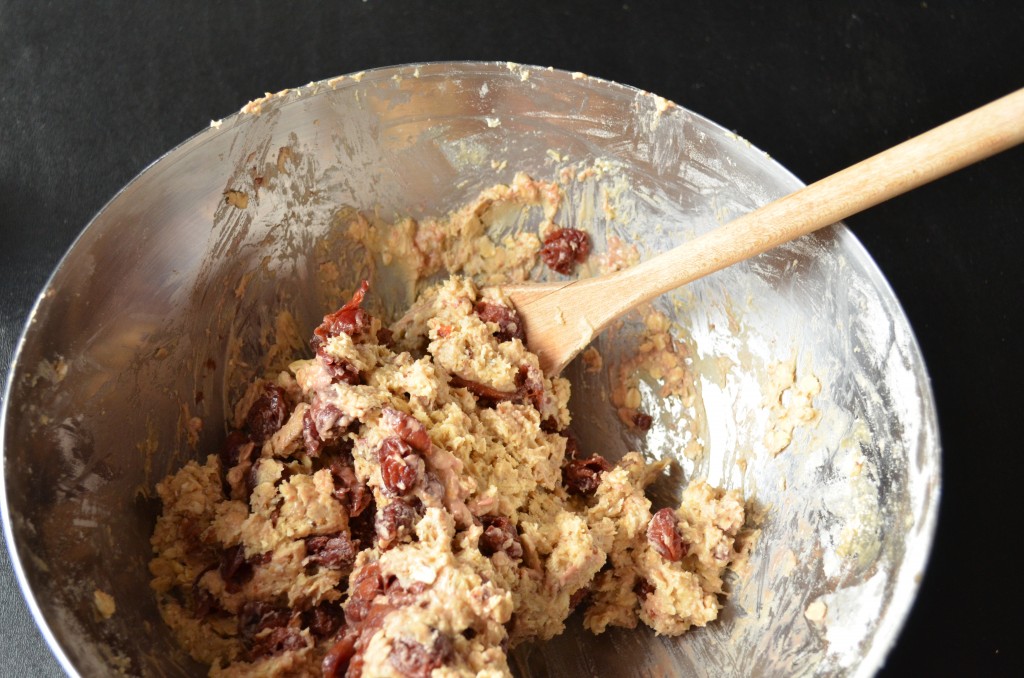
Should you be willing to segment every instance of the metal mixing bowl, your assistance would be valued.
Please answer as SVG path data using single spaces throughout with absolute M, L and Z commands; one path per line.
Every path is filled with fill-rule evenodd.
M 33 310 L 10 376 L 2 429 L 5 530 L 23 592 L 50 646 L 70 674 L 107 675 L 116 667 L 140 675 L 201 675 L 202 669 L 178 651 L 160 619 L 148 583 L 149 538 L 159 506 L 153 498 L 153 483 L 185 462 L 218 448 L 232 381 L 259 362 L 260 344 L 280 307 L 290 308 L 307 334 L 326 309 L 318 266 L 328 258 L 339 261 L 343 288 L 369 272 L 377 278 L 374 294 L 393 313 L 409 300 L 386 266 L 363 271 L 361 252 L 341 238 L 327 238 L 340 210 L 369 210 L 384 218 L 443 214 L 518 170 L 549 180 L 565 169 L 567 199 L 557 221 L 590 229 L 599 252 L 613 235 L 637 245 L 641 256 L 660 251 L 799 187 L 800 182 L 760 151 L 712 122 L 646 92 L 577 74 L 504 64 L 464 63 L 397 67 L 318 83 L 267 98 L 201 132 L 153 164 L 103 208 L 64 258 Z M 928 554 L 935 524 L 940 462 L 933 401 L 919 350 L 890 288 L 862 247 L 843 226 L 835 226 L 709 277 L 657 302 L 691 350 L 696 396 L 692 409 L 656 394 L 657 384 L 643 382 L 644 408 L 655 414 L 655 426 L 644 441 L 619 426 L 607 398 L 608 366 L 636 347 L 636 318 L 599 340 L 607 370 L 595 376 L 573 365 L 575 425 L 585 448 L 615 456 L 637 446 L 653 457 L 677 455 L 680 469 L 657 492 L 669 495 L 692 476 L 739 488 L 765 515 L 747 574 L 734 580 L 721 620 L 679 638 L 655 637 L 649 630 L 615 630 L 596 640 L 571 619 L 563 637 L 515 655 L 520 675 L 870 675 L 881 665 L 911 604 Z M 767 372 L 772 364 L 793 359 L 798 373 L 818 376 L 820 423 L 797 428 L 790 447 L 774 458 L 765 451 Z M 691 459 L 677 451 L 691 440 L 677 422 L 695 419 L 704 454 Z M 117 611 L 106 620 L 93 604 L 96 589 L 113 595 Z M 186 444 L 185 423 L 195 415 L 205 423 L 196 448 Z M 595 168 L 586 182 L 570 177 L 582 167 Z M 498 231 L 533 227 L 510 219 Z

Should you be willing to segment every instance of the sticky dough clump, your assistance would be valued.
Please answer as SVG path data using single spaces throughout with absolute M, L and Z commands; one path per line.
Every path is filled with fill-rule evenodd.
M 153 536 L 152 582 L 164 620 L 191 656 L 210 665 L 210 676 L 509 676 L 508 650 L 525 641 L 548 639 L 562 632 L 570 612 L 583 605 L 585 626 L 594 633 L 643 621 L 660 634 L 676 635 L 717 618 L 724 571 L 737 556 L 737 538 L 746 517 L 740 495 L 692 482 L 677 509 L 653 510 L 643 490 L 662 469 L 633 452 L 613 465 L 598 454 L 583 455 L 568 432 L 570 383 L 545 376 L 526 344 L 519 317 L 497 290 L 480 290 L 467 278 L 453 277 L 423 293 L 405 315 L 389 329 L 362 308 L 365 283 L 344 307 L 326 317 L 313 335 L 314 358 L 296 361 L 273 379 L 256 379 L 237 403 L 225 447 L 201 463 L 192 461 L 157 485 L 164 506 Z

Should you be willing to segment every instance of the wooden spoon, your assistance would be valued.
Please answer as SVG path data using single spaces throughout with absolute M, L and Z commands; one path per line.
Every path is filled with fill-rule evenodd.
M 508 285 L 502 288 L 520 314 L 527 334 L 529 349 L 539 355 L 541 366 L 547 375 L 556 375 L 611 322 L 635 306 L 696 279 L 828 225 L 1013 146 L 1024 141 L 1024 89 L 1021 89 L 784 197 L 626 270 L 596 278 L 540 284 Z

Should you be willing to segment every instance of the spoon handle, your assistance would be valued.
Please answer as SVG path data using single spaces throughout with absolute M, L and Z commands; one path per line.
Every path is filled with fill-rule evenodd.
M 614 285 L 615 290 L 605 287 L 600 310 L 590 319 L 597 333 L 609 322 L 634 306 L 687 283 L 857 213 L 1024 141 L 1024 88 L 1008 95 L 825 178 L 633 267 L 604 278 L 593 279 L 594 284 Z

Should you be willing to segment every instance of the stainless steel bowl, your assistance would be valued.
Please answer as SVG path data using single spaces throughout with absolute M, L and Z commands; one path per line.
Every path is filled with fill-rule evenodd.
M 148 586 L 149 538 L 158 508 L 152 492 L 156 480 L 219 443 L 230 383 L 259 361 L 259 340 L 279 308 L 289 307 L 307 331 L 326 308 L 317 268 L 326 257 L 340 261 L 344 286 L 363 276 L 358 249 L 329 234 L 338 208 L 373 210 L 383 216 L 442 214 L 519 169 L 540 178 L 555 178 L 563 168 L 596 167 L 594 179 L 568 182 L 560 221 L 588 227 L 600 251 L 611 235 L 636 244 L 642 255 L 662 250 L 797 188 L 800 182 L 756 148 L 706 119 L 645 92 L 577 74 L 504 64 L 462 63 L 396 67 L 317 83 L 269 97 L 203 131 L 154 163 L 103 208 L 64 258 L 33 311 L 10 376 L 3 422 L 5 530 L 24 594 L 53 651 L 71 674 L 198 675 L 202 669 L 177 650 L 160 619 Z M 691 410 L 644 385 L 645 404 L 658 423 L 644 442 L 619 427 L 607 399 L 607 377 L 572 368 L 575 419 L 585 446 L 614 455 L 637 445 L 653 456 L 676 455 L 686 436 L 675 424 L 695 416 L 705 453 L 694 460 L 681 455 L 677 481 L 697 476 L 742 489 L 766 516 L 747 574 L 735 581 L 721 620 L 678 639 L 619 629 L 595 640 L 571 620 L 564 637 L 516 655 L 520 675 L 870 675 L 882 664 L 915 595 L 934 531 L 940 468 L 934 406 L 920 352 L 891 290 L 861 245 L 841 224 L 709 277 L 657 302 L 691 350 L 697 398 Z M 764 450 L 766 372 L 772 364 L 789 360 L 821 381 L 820 423 L 797 429 L 790 447 L 774 458 Z M 609 359 L 628 352 L 637 340 L 635 318 L 598 343 Z M 375 290 L 390 310 L 408 303 L 407 292 L 381 266 Z M 108 620 L 95 609 L 95 590 L 112 594 L 117 610 Z M 185 424 L 195 415 L 205 422 L 196 449 L 186 443 Z M 232 189 L 246 193 L 245 208 L 224 199 Z M 294 153 L 277 168 L 282 146 Z M 615 213 L 601 209 L 612 196 Z

